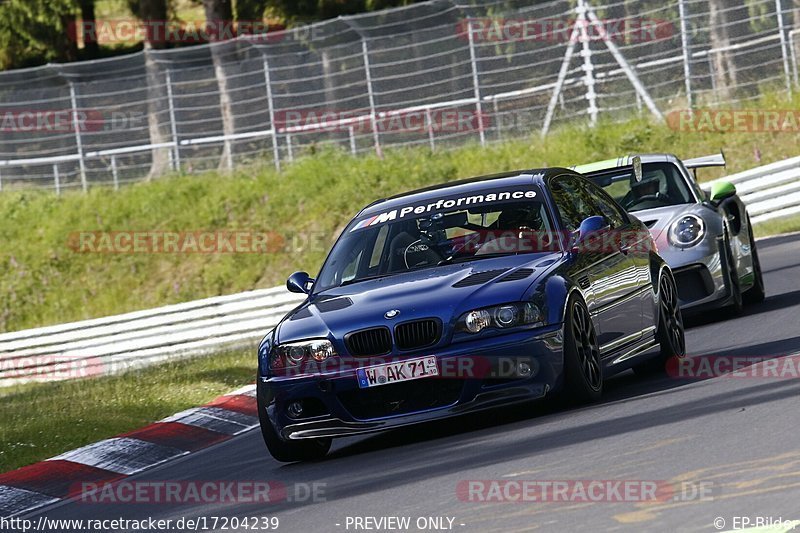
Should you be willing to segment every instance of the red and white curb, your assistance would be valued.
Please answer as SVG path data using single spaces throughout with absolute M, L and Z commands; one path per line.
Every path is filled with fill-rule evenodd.
M 137 430 L 91 444 L 38 463 L 0 474 L 0 517 L 12 517 L 61 500 L 77 496 L 76 488 L 85 483 L 100 483 L 116 481 L 163 463 L 229 439 L 258 425 L 255 385 L 248 385 L 218 398 L 203 406 L 186 410 Z

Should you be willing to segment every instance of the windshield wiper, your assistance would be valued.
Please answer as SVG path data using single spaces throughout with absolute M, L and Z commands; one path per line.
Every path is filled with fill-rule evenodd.
M 515 253 L 511 253 L 499 252 L 497 253 L 489 253 L 478 255 L 464 256 L 456 258 L 451 256 L 439 262 L 438 266 L 449 264 L 453 264 L 466 262 L 474 260 L 478 260 L 483 259 L 501 257 L 505 256 L 518 255 Z
M 376 279 L 385 278 L 394 274 L 381 274 L 363 277 L 361 278 L 355 278 L 341 282 L 339 286 L 344 286 L 363 281 L 367 281 Z

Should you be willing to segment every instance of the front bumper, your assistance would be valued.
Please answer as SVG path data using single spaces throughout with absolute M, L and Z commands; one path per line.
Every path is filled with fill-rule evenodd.
M 539 329 L 518 332 L 453 344 L 434 352 L 404 354 L 403 359 L 436 355 L 441 375 L 359 390 L 355 369 L 312 375 L 260 378 L 258 382 L 259 408 L 264 410 L 261 423 L 268 421 L 282 438 L 289 439 L 324 437 L 337 437 L 384 430 L 459 415 L 493 407 L 540 398 L 559 385 L 563 370 L 563 341 L 560 324 Z M 288 406 L 297 400 L 312 407 L 308 416 L 292 417 L 288 415 Z M 520 362 L 527 362 L 531 368 L 529 376 L 521 376 L 510 371 Z M 473 361 L 470 365 L 459 365 L 459 361 Z M 380 362 L 374 357 L 369 363 Z
M 731 295 L 728 277 L 728 270 L 723 249 L 723 240 L 721 236 L 715 238 L 709 237 L 695 247 L 687 249 L 682 249 L 671 246 L 660 251 L 660 255 L 665 259 L 673 272 L 678 290 L 680 306 L 682 311 L 694 311 L 721 306 L 727 303 Z

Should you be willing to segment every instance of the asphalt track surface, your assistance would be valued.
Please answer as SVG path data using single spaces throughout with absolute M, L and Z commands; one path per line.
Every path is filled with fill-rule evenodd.
M 68 501 L 36 511 L 31 517 L 99 519 L 190 518 L 206 517 L 206 529 L 223 531 L 224 520 L 212 528 L 212 517 L 279 517 L 279 531 L 316 532 L 355 531 L 353 517 L 410 516 L 410 531 L 417 531 L 416 520 L 421 517 L 451 517 L 453 531 L 712 531 L 734 529 L 734 517 L 800 519 L 800 379 L 749 378 L 677 379 L 665 376 L 641 379 L 628 372 L 607 381 L 605 397 L 600 404 L 575 408 L 556 408 L 541 402 L 526 408 L 336 441 L 329 458 L 317 463 L 283 465 L 269 457 L 258 430 L 132 477 L 126 481 L 152 481 L 267 480 L 284 484 L 295 500 L 301 499 L 307 484 L 317 483 L 317 501 L 290 501 L 255 505 L 239 503 L 207 504 L 103 504 Z M 727 320 L 710 313 L 687 328 L 687 349 L 691 356 L 783 356 L 800 352 L 800 235 L 760 241 L 759 246 L 767 290 L 767 301 L 749 308 L 739 317 Z M 656 502 L 602 502 L 568 501 L 493 503 L 466 501 L 456 493 L 465 480 L 602 480 L 665 481 L 681 490 Z M 693 491 L 705 491 L 702 498 Z

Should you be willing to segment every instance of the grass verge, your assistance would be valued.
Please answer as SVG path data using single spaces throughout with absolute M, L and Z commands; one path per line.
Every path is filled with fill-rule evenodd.
M 185 409 L 200 405 L 239 387 L 253 382 L 255 371 L 254 350 L 243 350 L 171 362 L 115 376 L 48 383 L 29 383 L 0 389 L 0 472 L 11 470 L 111 436 L 136 429 Z
M 353 157 L 343 151 L 317 149 L 314 154 L 302 157 L 279 174 L 270 166 L 257 165 L 228 174 L 214 173 L 173 177 L 132 185 L 117 192 L 98 187 L 84 194 L 76 190 L 58 197 L 47 191 L 4 191 L 0 198 L 0 296 L 0 332 L 91 318 L 279 284 L 295 269 L 316 273 L 333 238 L 358 209 L 375 199 L 435 183 L 515 169 L 573 165 L 635 152 L 669 151 L 686 158 L 725 150 L 729 163 L 728 169 L 706 169 L 700 173 L 701 181 L 796 155 L 799 135 L 791 133 L 678 132 L 643 117 L 622 122 L 601 122 L 595 129 L 579 123 L 559 128 L 543 139 L 537 135 L 482 147 L 472 144 L 433 154 L 427 147 L 388 150 L 383 159 L 372 156 Z M 248 231 L 280 233 L 286 245 L 268 254 L 75 253 L 67 244 L 73 232 L 111 232 L 128 230 L 181 232 L 198 231 Z M 800 107 L 800 94 L 793 103 L 764 97 L 760 103 L 748 102 L 748 108 L 781 109 Z
M 763 237 L 785 233 L 800 231 L 800 215 L 792 217 L 788 217 L 784 219 L 773 220 L 769 220 L 755 225 L 753 229 L 756 237 Z

